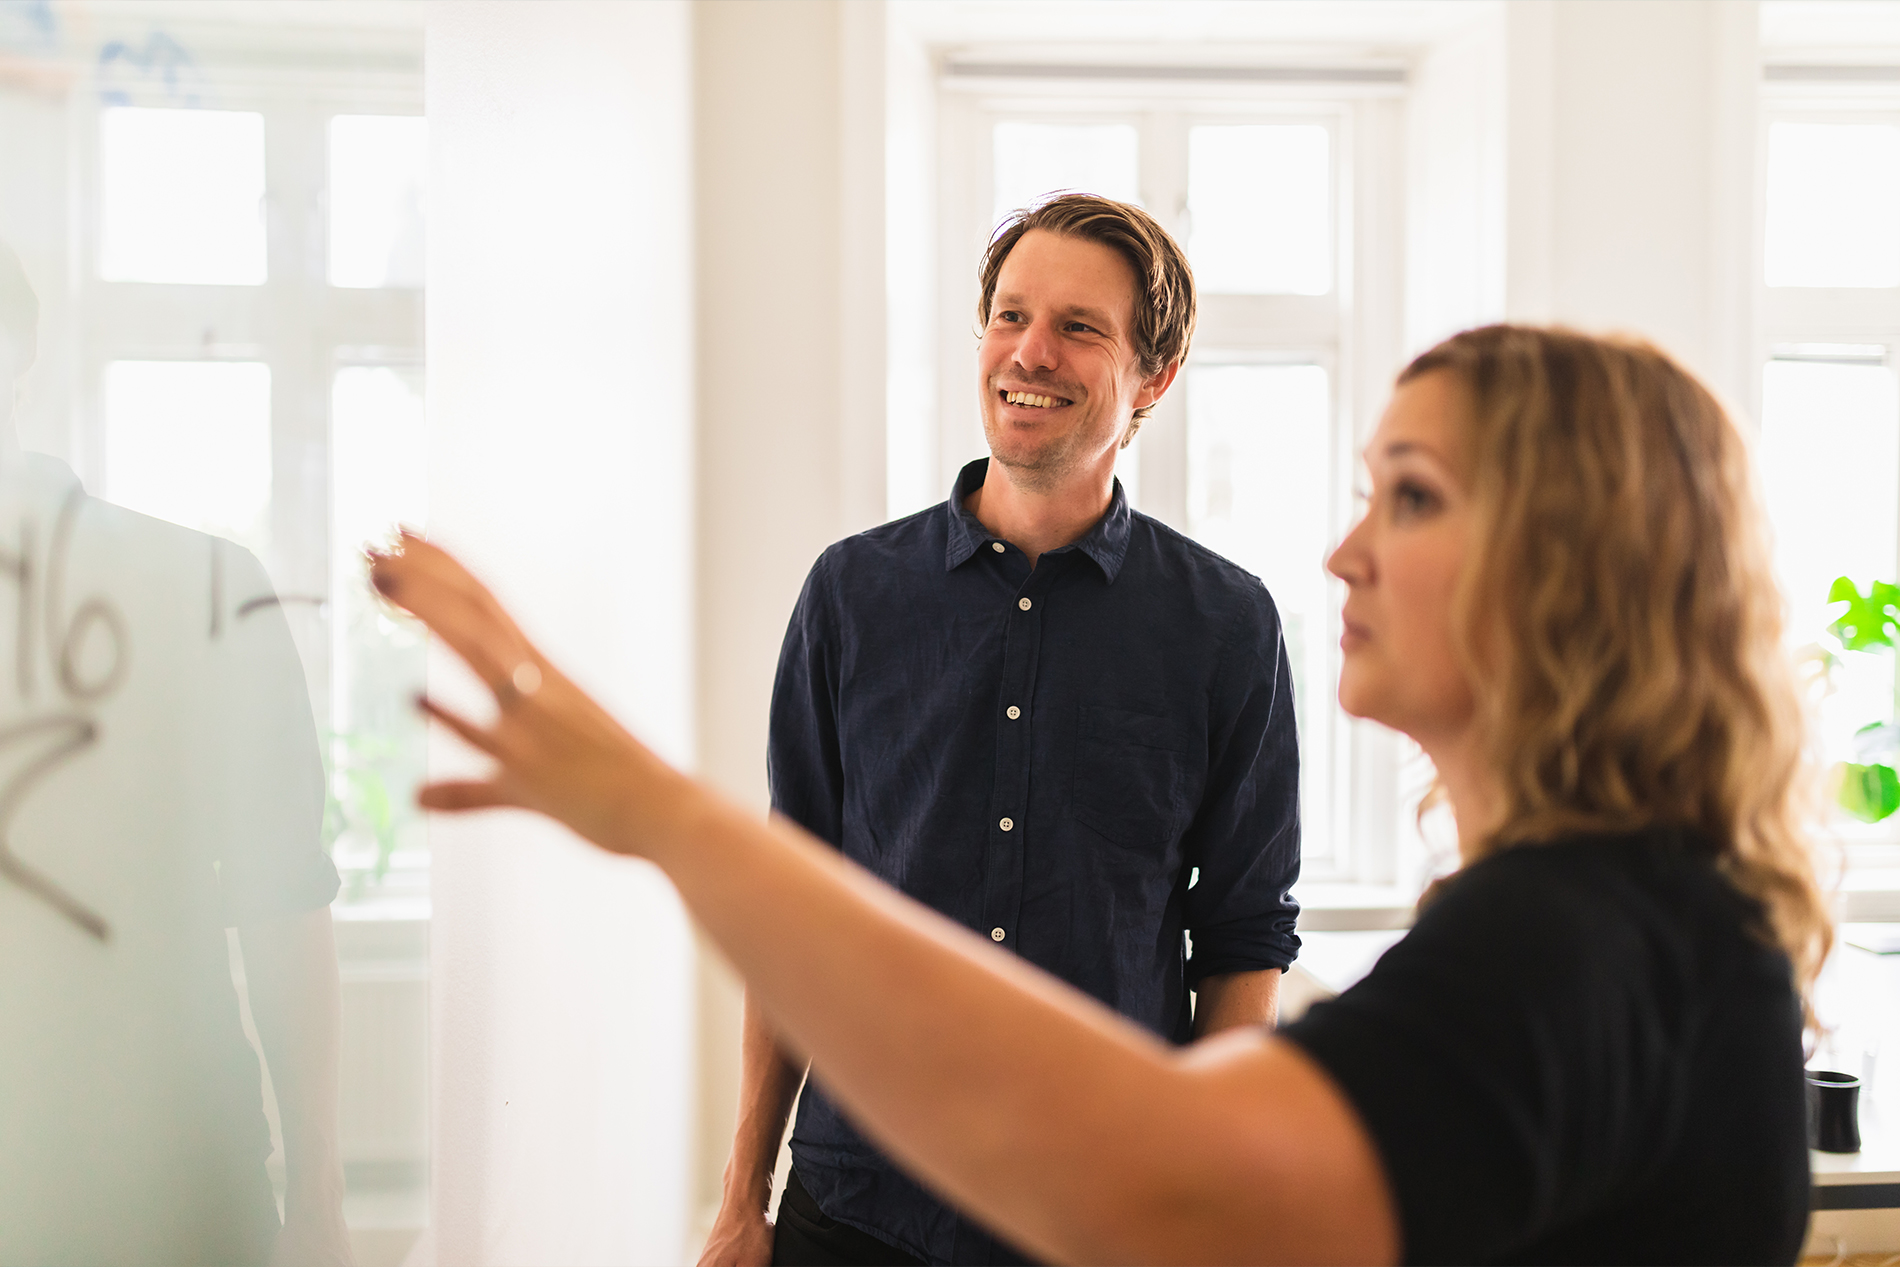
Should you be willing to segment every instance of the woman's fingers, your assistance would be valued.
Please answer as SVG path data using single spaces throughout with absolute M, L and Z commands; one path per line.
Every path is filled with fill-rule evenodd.
M 368 550 L 372 581 L 385 598 L 413 614 L 454 651 L 493 689 L 502 709 L 498 720 L 484 727 L 424 696 L 417 701 L 422 711 L 499 765 L 486 779 L 436 782 L 421 790 L 418 802 L 432 810 L 461 811 L 514 806 L 546 813 L 602 847 L 618 853 L 638 853 L 641 822 L 648 812 L 638 792 L 669 790 L 668 770 L 609 714 L 540 656 L 487 588 L 447 552 L 405 531 L 396 550 Z
M 444 724 L 465 741 L 490 756 L 500 758 L 499 742 L 493 734 L 445 708 L 425 695 L 417 697 L 417 705 L 423 712 Z
M 372 581 L 383 595 L 412 613 L 450 646 L 498 696 L 508 697 L 518 665 L 536 659 L 530 644 L 486 587 L 446 552 L 404 529 L 397 552 L 368 551 Z
M 425 785 L 418 791 L 418 803 L 424 808 L 445 811 L 460 811 L 504 807 L 518 807 L 520 802 L 508 796 L 497 782 L 459 781 L 445 781 Z

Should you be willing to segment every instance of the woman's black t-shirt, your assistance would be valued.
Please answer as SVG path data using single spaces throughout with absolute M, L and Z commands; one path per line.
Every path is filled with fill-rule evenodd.
M 1405 1259 L 1422 1263 L 1792 1263 L 1803 1240 L 1809 1189 L 1800 1005 L 1786 957 L 1750 933 L 1754 909 L 1683 832 L 1656 830 L 1509 848 L 1458 873 L 1365 979 L 1282 1031 L 1325 1067 L 1355 1106 L 1381 1154 L 1401 1222 Z

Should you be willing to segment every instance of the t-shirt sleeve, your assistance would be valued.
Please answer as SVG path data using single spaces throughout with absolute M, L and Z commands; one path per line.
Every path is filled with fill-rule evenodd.
M 827 553 L 813 567 L 797 601 L 783 641 L 772 693 L 768 731 L 767 768 L 772 808 L 835 847 L 842 844 L 843 793 L 844 783 L 838 724 L 837 644 L 831 589 L 833 554 Z
M 1300 867 L 1299 756 L 1289 664 L 1275 606 L 1258 582 L 1224 649 L 1211 694 L 1209 772 L 1203 797 L 1184 841 L 1185 856 L 1200 876 L 1187 895 L 1187 924 L 1193 936 L 1189 975 L 1194 984 L 1212 974 L 1287 968 L 1298 954 L 1297 904 L 1289 894 Z
M 1659 1114 L 1666 1112 L 1665 1039 L 1640 928 L 1619 916 L 1613 899 L 1570 872 L 1552 877 L 1506 854 L 1457 879 L 1363 980 L 1282 1031 L 1326 1069 L 1354 1105 L 1381 1154 L 1401 1220 L 1407 1262 L 1487 1262 L 1568 1224 L 1640 1178 Z
M 222 826 L 216 833 L 219 888 L 227 924 L 245 924 L 319 909 L 333 901 L 339 888 L 339 875 L 323 847 L 324 777 L 316 730 L 300 661 L 284 613 L 261 566 L 246 550 L 221 542 L 216 545 L 230 604 L 212 642 L 213 682 L 208 696 L 214 708 L 217 753 L 215 799 Z

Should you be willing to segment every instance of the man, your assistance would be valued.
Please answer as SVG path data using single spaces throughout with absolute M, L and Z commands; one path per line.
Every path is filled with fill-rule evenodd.
M 36 353 L 37 302 L 15 255 L 0 243 L 0 830 L 0 1198 L 0 1263 L 347 1265 L 353 1260 L 341 1208 L 343 1179 L 337 1144 L 338 972 L 329 909 L 339 878 L 322 849 L 323 775 L 307 690 L 288 626 L 260 564 L 239 546 L 87 497 L 71 471 L 49 456 L 19 452 L 11 420 L 15 383 Z M 258 1063 L 243 1032 L 225 929 L 238 927 L 249 999 L 279 1105 L 288 1180 L 282 1224 L 264 1162 L 271 1150 Z
M 768 760 L 774 807 L 896 886 L 1178 1043 L 1233 1026 L 1272 1023 L 1279 979 L 1298 949 L 1290 887 L 1298 872 L 1297 755 L 1288 667 L 1275 607 L 1258 579 L 1126 505 L 1114 460 L 1179 372 L 1195 322 L 1192 275 L 1176 243 L 1138 207 L 1070 194 L 1015 217 L 993 241 L 981 268 L 979 386 L 990 457 L 965 467 L 947 503 L 831 546 L 813 567 L 787 632 L 773 698 Z M 926 1192 L 858 1135 L 818 1083 L 806 1087 L 791 1145 L 795 1161 L 775 1229 L 766 1219 L 774 1157 L 805 1062 L 778 1047 L 768 1018 L 746 1007 L 741 1114 L 722 1205 L 701 1264 L 1019 1262 L 1023 1258 Z

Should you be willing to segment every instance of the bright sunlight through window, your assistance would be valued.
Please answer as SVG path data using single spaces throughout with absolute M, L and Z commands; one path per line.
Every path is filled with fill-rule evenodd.
M 267 278 L 265 214 L 265 135 L 263 115 L 249 112 L 121 107 L 102 110 L 100 126 L 100 275 L 106 281 L 260 286 Z
M 1900 285 L 1900 128 L 1892 125 L 1776 122 L 1769 129 L 1765 271 L 1766 284 L 1775 287 L 1891 287 Z
M 1196 365 L 1187 370 L 1188 480 L 1189 532 L 1198 540 L 1262 578 L 1278 606 L 1294 677 L 1294 693 L 1307 773 L 1318 779 L 1325 768 L 1326 736 L 1333 713 L 1330 633 L 1336 601 L 1329 591 L 1323 566 L 1330 535 L 1331 403 L 1328 371 L 1318 365 Z M 1303 793 L 1303 811 L 1314 831 L 1322 829 L 1331 801 L 1322 784 Z
M 1199 288 L 1211 293 L 1323 295 L 1332 290 L 1332 178 L 1330 133 L 1320 125 L 1195 126 L 1189 135 L 1189 252 Z
M 345 115 L 332 118 L 329 131 L 329 280 L 334 286 L 352 288 L 421 287 L 424 280 L 424 202 L 426 167 L 426 121 L 420 117 Z
M 1138 204 L 1137 135 L 1135 127 L 1121 124 L 1056 124 L 1005 122 L 996 124 L 993 135 L 994 181 L 993 226 L 1014 210 L 1029 206 L 1055 191 L 1087 192 Z
M 254 362 L 116 361 L 105 370 L 106 499 L 127 508 L 230 539 L 262 554 L 266 540 L 272 491 L 271 374 L 267 365 Z

